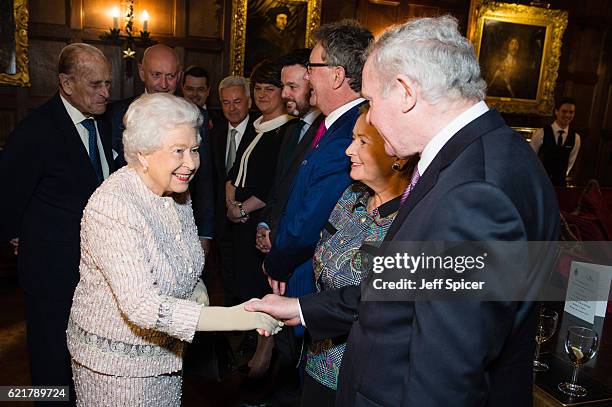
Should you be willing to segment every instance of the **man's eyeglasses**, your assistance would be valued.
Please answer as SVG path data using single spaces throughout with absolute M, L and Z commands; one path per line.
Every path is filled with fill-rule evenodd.
M 319 67 L 330 67 L 335 66 L 327 63 L 319 63 L 309 62 L 310 61 L 306 62 L 305 66 L 309 74 L 311 73 L 312 68 Z

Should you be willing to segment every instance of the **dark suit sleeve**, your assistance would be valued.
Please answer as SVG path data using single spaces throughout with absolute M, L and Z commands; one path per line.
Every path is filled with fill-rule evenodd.
M 313 341 L 343 336 L 348 334 L 353 324 L 358 318 L 358 309 L 360 298 L 361 290 L 359 286 L 350 285 L 336 290 L 331 290 L 307 295 L 299 298 L 300 305 L 305 324 Z
M 39 123 L 40 129 L 33 123 L 40 119 L 26 118 L 9 136 L 5 147 L 0 158 L 0 187 L 5 198 L 0 200 L 0 210 L 2 214 L 0 222 L 0 241 L 7 241 L 18 236 L 24 211 L 38 184 L 42 174 L 44 162 L 41 154 L 42 146 L 38 135 L 49 129 L 46 123 Z
M 312 257 L 315 246 L 320 237 L 320 233 L 324 226 L 339 197 L 350 183 L 348 168 L 348 159 L 344 152 L 348 140 L 339 138 L 332 141 L 321 160 L 323 164 L 315 170 L 314 178 L 310 183 L 299 208 L 289 214 L 285 214 L 278 231 L 270 252 L 265 259 L 266 272 L 275 279 L 281 281 L 287 281 L 295 268 Z
M 202 142 L 199 149 L 200 155 L 200 166 L 193 181 L 195 185 L 193 189 L 193 210 L 199 237 L 213 238 L 214 222 L 214 205 L 215 203 L 213 177 L 213 162 L 210 131 L 201 131 Z M 208 125 L 206 122 L 203 126 Z
M 474 406 L 486 404 L 489 390 L 489 378 L 485 372 L 492 362 L 498 359 L 507 338 L 512 330 L 519 306 L 517 302 L 460 300 L 453 301 L 425 300 L 415 301 L 415 318 L 410 349 L 409 380 L 405 383 L 403 404 L 418 406 L 449 406 L 453 405 Z M 490 184 L 473 182 L 461 185 L 452 190 L 439 202 L 430 219 L 429 234 L 422 240 L 433 241 L 523 241 L 527 239 L 525 229 L 520 216 L 510 199 L 498 189 Z M 523 274 L 524 264 L 518 259 L 511 269 L 514 274 L 508 275 L 509 268 L 505 265 L 487 262 L 486 272 L 493 280 L 506 281 L 525 278 Z M 530 352 L 533 348 L 533 334 L 526 338 L 516 355 L 519 362 L 518 352 Z M 495 291 L 499 294 L 496 298 L 506 298 L 500 290 L 512 285 L 501 283 L 492 288 L 492 295 L 495 299 Z M 401 228 L 395 238 L 401 241 Z

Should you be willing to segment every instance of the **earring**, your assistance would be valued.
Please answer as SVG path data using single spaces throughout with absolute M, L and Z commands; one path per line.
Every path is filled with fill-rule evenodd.
M 400 172 L 402 168 L 401 169 L 401 165 L 398 160 L 392 164 L 392 170 L 397 171 L 395 172 Z
M 147 173 L 148 171 L 148 166 L 143 166 L 142 168 L 144 173 Z

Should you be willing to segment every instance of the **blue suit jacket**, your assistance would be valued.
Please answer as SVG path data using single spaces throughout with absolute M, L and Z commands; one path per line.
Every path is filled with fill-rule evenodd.
M 302 273 L 312 281 L 312 257 L 321 232 L 335 205 L 342 193 L 351 182 L 349 174 L 350 158 L 344 153 L 352 140 L 352 131 L 359 114 L 359 104 L 345 113 L 333 123 L 316 146 L 305 157 L 292 184 L 287 202 L 281 216 L 276 235 L 270 252 L 265 259 L 265 267 L 268 274 L 278 281 L 287 281 L 299 266 Z
M 426 406 L 430 407 L 465 406 L 532 406 L 532 365 L 537 308 L 533 302 L 457 300 L 381 301 L 360 301 L 361 286 L 348 286 L 299 299 L 308 330 L 314 340 L 350 334 L 340 370 L 336 406 Z M 452 137 L 433 160 L 400 210 L 385 238 L 389 242 L 448 241 L 555 241 L 559 234 L 559 212 L 555 192 L 542 167 L 524 139 L 507 127 L 497 111 L 489 111 L 467 125 Z M 536 264 L 531 267 L 515 266 L 513 270 L 502 269 L 506 274 L 491 274 L 492 279 L 524 282 L 526 290 L 536 291 L 544 285 L 548 276 L 546 268 Z M 490 294 L 495 298 L 503 297 L 506 287 L 496 286 Z

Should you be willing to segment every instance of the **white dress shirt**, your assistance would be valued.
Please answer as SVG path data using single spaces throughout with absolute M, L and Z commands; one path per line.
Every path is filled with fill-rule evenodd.
M 73 106 L 60 94 L 60 97 L 69 116 L 75 127 L 89 156 L 89 132 L 80 122 L 92 117 L 87 117 L 81 112 Z M 96 121 L 94 120 L 96 131 L 98 149 L 100 157 L 99 157 L 104 180 L 109 177 L 109 166 L 104 152 L 104 148 L 100 139 L 100 135 Z
M 574 146 L 571 151 L 568 161 L 568 167 L 566 172 L 566 176 L 569 174 L 574 164 L 581 146 L 581 141 L 580 136 L 576 132 Z M 531 139 L 530 145 L 537 155 L 543 143 L 544 133 L 544 129 L 540 128 L 533 135 Z M 568 136 L 569 126 L 564 128 L 560 127 L 556 121 L 551 125 L 555 139 L 556 141 L 560 130 L 563 130 L 562 139 L 564 144 Z
M 312 125 L 312 124 L 318 117 L 321 113 L 321 111 L 320 110 L 316 108 L 312 108 L 305 116 L 299 119 L 305 123 L 302 128 L 300 132 L 299 140 L 298 142 L 302 140 L 303 137 L 307 132 Z
M 325 126 L 328 130 L 333 124 L 338 119 L 345 113 L 355 106 L 365 101 L 366 100 L 360 97 L 339 107 L 333 111 L 326 117 L 325 122 Z
M 249 121 L 249 116 L 248 113 L 244 120 L 237 125 L 239 126 L 233 127 L 228 121 L 228 128 L 226 138 L 226 145 L 225 158 L 224 162 L 227 162 L 227 158 L 229 150 L 230 144 L 231 131 L 234 129 L 237 131 L 235 138 L 236 152 L 238 151 L 240 143 L 245 132 Z

